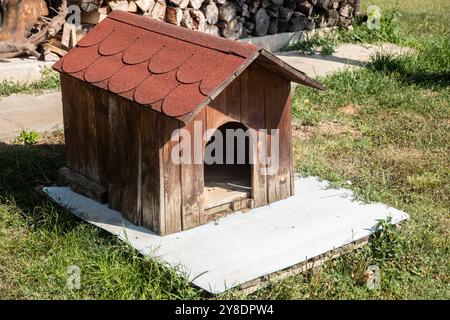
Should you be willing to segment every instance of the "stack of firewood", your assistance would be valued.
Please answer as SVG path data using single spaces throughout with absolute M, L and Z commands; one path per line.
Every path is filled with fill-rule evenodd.
M 347 26 L 352 25 L 355 0 L 74 0 L 79 1 L 82 11 L 82 23 L 91 25 L 99 22 L 112 10 L 123 10 L 146 16 L 173 24 L 219 36 L 233 39 L 304 30 L 312 30 L 316 28 L 339 26 Z
M 337 26 L 348 26 L 352 24 L 356 0 L 66 0 L 29 0 L 28 4 L 34 4 L 34 9 L 46 4 L 52 7 L 51 15 L 47 17 L 40 17 L 34 28 L 35 32 L 21 32 L 21 36 L 27 36 L 26 40 L 16 40 L 12 42 L 12 35 L 18 34 L 17 30 L 29 30 L 29 20 L 36 20 L 36 16 L 24 15 L 31 19 L 17 19 L 16 24 L 10 21 L 13 17 L 18 17 L 16 7 L 11 5 L 7 8 L 6 33 L 0 34 L 0 58 L 11 57 L 23 54 L 42 55 L 41 47 L 58 54 L 63 55 L 79 41 L 91 28 L 102 20 L 113 10 L 121 10 L 130 12 L 191 29 L 231 39 L 235 39 L 272 34 Z M 64 22 L 64 15 L 68 12 L 68 17 L 74 14 L 70 5 L 77 5 L 81 11 L 81 25 Z M 19 12 L 24 12 L 19 6 Z M 59 14 L 54 17 L 56 10 Z

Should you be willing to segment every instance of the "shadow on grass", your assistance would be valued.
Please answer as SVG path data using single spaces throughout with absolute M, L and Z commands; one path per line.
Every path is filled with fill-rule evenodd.
M 0 223 L 2 223 L 2 214 L 10 215 L 15 219 L 22 217 L 24 226 L 35 234 L 27 238 L 34 248 L 20 252 L 20 275 L 28 275 L 34 266 L 37 271 L 30 276 L 33 280 L 33 294 L 47 297 L 50 289 L 54 298 L 72 298 L 65 288 L 66 279 L 57 276 L 58 272 L 64 274 L 67 261 L 74 261 L 78 265 L 84 266 L 83 285 L 82 290 L 73 294 L 75 298 L 120 299 L 155 299 L 198 298 L 202 295 L 199 289 L 192 286 L 188 280 L 156 257 L 148 259 L 110 233 L 90 225 L 56 204 L 48 198 L 35 191 L 37 185 L 53 185 L 56 181 L 56 171 L 65 164 L 65 147 L 63 142 L 54 142 L 31 145 L 0 144 L 0 208 Z M 60 280 L 53 288 L 47 280 L 49 274 Z M 31 290 L 25 281 L 22 285 L 24 293 Z M 47 246 L 51 246 L 50 252 Z
M 448 41 L 444 41 L 431 46 L 415 54 L 401 56 L 390 53 L 377 53 L 368 65 L 369 70 L 385 73 L 394 76 L 405 83 L 419 86 L 426 89 L 438 89 L 450 86 L 450 46 Z
M 45 143 L 32 145 L 10 144 L 0 143 L 0 204 L 13 204 L 20 212 L 27 224 L 34 227 L 45 228 L 52 228 L 56 222 L 58 225 L 58 229 L 64 233 L 76 227 L 81 220 L 72 215 L 63 208 L 58 208 L 58 220 L 53 214 L 45 215 L 45 210 L 40 210 L 37 208 L 44 208 L 53 206 L 53 203 L 47 198 L 36 192 L 36 186 L 41 185 L 48 186 L 56 183 L 56 171 L 65 164 L 65 146 L 62 144 L 51 144 Z

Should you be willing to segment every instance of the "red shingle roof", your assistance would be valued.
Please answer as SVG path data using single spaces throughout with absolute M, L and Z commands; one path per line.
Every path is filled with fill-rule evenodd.
M 74 48 L 54 65 L 54 69 L 144 105 L 148 105 L 154 109 L 167 115 L 188 122 L 197 110 L 207 104 L 250 63 L 259 57 L 261 64 L 268 65 L 290 80 L 321 88 L 320 84 L 308 78 L 298 70 L 282 70 L 286 65 L 277 58 L 253 45 L 233 41 L 190 30 L 121 11 L 113 11 L 110 15 L 89 32 Z

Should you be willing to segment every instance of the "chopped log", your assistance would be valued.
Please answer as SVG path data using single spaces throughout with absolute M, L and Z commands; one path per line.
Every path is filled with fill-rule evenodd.
M 282 6 L 284 2 L 284 0 L 271 0 L 271 3 L 279 6 Z
M 71 24 L 67 22 L 65 22 L 63 26 L 63 29 L 61 43 L 63 46 L 64 47 L 69 48 L 70 46 L 71 28 Z
M 240 22 L 238 22 L 235 27 L 236 28 L 231 28 L 229 27 L 221 29 L 221 33 L 223 37 L 230 39 L 235 40 L 239 39 L 242 35 L 243 33 L 243 24 Z
M 293 10 L 295 10 L 295 9 L 297 5 L 296 0 L 285 0 L 283 4 L 283 7 Z
M 237 9 L 237 13 L 242 17 L 249 18 L 250 16 L 249 7 L 248 9 L 248 4 L 244 3 L 238 3 Z
M 261 7 L 261 9 L 260 7 L 255 15 L 255 26 L 254 35 L 257 36 L 263 36 L 267 34 L 268 29 L 270 21 L 270 18 L 267 13 L 265 9 Z
M 297 2 L 296 8 L 296 12 L 297 11 L 303 14 L 308 17 L 312 15 L 313 11 L 313 5 L 311 4 L 307 1 L 300 1 L 302 2 Z
M 323 28 L 327 27 L 328 22 L 328 18 L 325 12 L 320 12 L 316 18 L 315 22 L 317 27 L 319 28 Z
M 188 6 L 189 2 L 189 0 L 170 0 L 170 3 L 182 9 L 184 9 Z
M 205 28 L 204 32 L 209 34 L 212 35 L 220 37 L 221 35 L 220 30 L 216 25 L 212 24 L 207 24 Z
M 317 0 L 317 4 L 316 5 L 317 7 L 326 11 L 329 9 L 330 4 L 330 0 Z
M 81 0 L 80 7 L 80 8 L 83 12 L 88 13 L 98 10 L 98 9 L 100 6 L 100 4 L 101 0 Z
M 136 5 L 135 1 L 129 1 L 128 12 L 137 13 L 138 9 L 137 4 Z
M 270 35 L 277 34 L 278 32 L 278 18 L 272 18 L 270 21 L 267 33 Z
M 278 31 L 279 33 L 286 32 L 288 28 L 289 24 L 289 20 L 279 19 L 278 22 Z
M 157 20 L 164 21 L 166 9 L 167 7 L 165 0 L 157 0 L 152 10 L 151 9 L 150 17 Z
M 169 23 L 176 25 L 181 25 L 181 23 L 183 15 L 183 11 L 181 8 L 177 7 L 172 7 L 168 6 L 166 9 L 166 13 L 165 20 L 166 21 Z
M 283 7 L 282 6 L 279 10 L 279 18 L 286 20 L 289 20 L 291 17 L 294 11 L 290 9 Z
M 340 17 L 341 16 L 347 18 L 351 18 L 353 13 L 353 8 L 349 5 L 343 5 L 339 10 Z
M 307 19 L 305 23 L 305 30 L 311 31 L 315 29 L 316 25 L 314 19 L 311 17 L 307 18 Z
M 192 8 L 196 9 L 200 9 L 201 6 L 204 1 L 205 0 L 189 0 L 189 3 Z
M 105 18 L 106 18 L 110 10 L 111 10 L 110 7 L 102 7 L 104 8 L 100 8 L 96 11 L 90 12 L 91 13 L 86 13 L 82 12 L 81 15 L 81 23 L 84 24 L 90 24 L 94 25 L 99 23 L 100 22 Z
M 68 186 L 75 192 L 79 193 L 88 197 L 102 204 L 106 203 L 108 195 L 107 189 L 98 183 L 94 181 L 89 179 L 82 175 L 66 167 L 62 167 L 57 171 L 58 181 L 58 185 L 64 185 Z
M 155 4 L 155 0 L 136 0 L 135 2 L 138 7 L 144 12 L 147 12 L 151 10 Z
M 332 27 L 336 25 L 338 23 L 339 19 L 339 14 L 337 10 L 332 9 L 327 12 L 327 25 L 328 27 Z
M 111 10 L 115 11 L 116 10 L 128 11 L 128 9 L 129 5 L 127 0 L 112 0 L 114 1 L 109 1 L 108 3 L 111 8 Z
M 206 19 L 202 12 L 199 10 L 191 8 L 189 8 L 183 12 L 181 23 L 182 26 L 192 30 L 204 31 L 206 26 Z
M 45 0 L 13 1 L 8 1 L 2 0 L 0 3 L 0 41 L 22 41 L 30 35 L 30 32 L 37 23 L 39 23 L 39 18 L 42 16 L 47 16 L 49 12 Z
M 339 8 L 340 2 L 339 4 L 339 0 L 332 0 L 332 3 L 330 5 L 330 9 L 335 9 L 335 10 Z
M 296 31 L 304 30 L 307 23 L 307 17 L 302 14 L 298 12 L 294 12 L 294 13 L 289 21 L 288 26 L 288 31 L 291 32 L 298 32 Z
M 52 42 L 50 43 L 45 43 L 43 46 L 45 49 L 62 57 L 63 56 L 68 52 L 60 47 L 61 44 L 55 44 Z
M 244 24 L 245 28 L 251 31 L 253 31 L 255 27 L 255 23 L 254 23 L 250 21 L 245 21 Z
M 235 3 L 233 2 L 229 2 L 224 5 L 219 6 L 219 11 L 218 18 L 221 20 L 227 21 L 227 22 L 235 18 L 236 16 L 237 11 L 237 7 Z
M 203 13 L 207 21 L 207 23 L 213 25 L 217 23 L 219 14 L 219 10 L 216 4 L 212 1 L 208 2 L 204 2 L 201 7 L 200 9 Z

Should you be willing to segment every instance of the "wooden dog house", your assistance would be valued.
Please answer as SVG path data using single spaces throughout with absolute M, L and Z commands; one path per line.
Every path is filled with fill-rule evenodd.
M 74 190 L 97 200 L 122 213 L 125 218 L 138 225 L 142 225 L 161 235 L 169 234 L 204 224 L 214 216 L 245 208 L 265 205 L 293 195 L 293 183 L 290 94 L 292 81 L 323 90 L 321 84 L 283 62 L 268 52 L 254 46 L 201 33 L 120 11 L 114 11 L 82 39 L 77 46 L 54 65 L 54 69 L 60 72 L 61 80 L 67 160 L 67 166 L 59 171 L 61 182 L 70 185 Z M 171 153 L 181 136 L 172 137 L 174 130 L 182 128 L 194 134 L 196 122 L 201 124 L 202 134 L 212 129 L 240 128 L 249 129 L 259 139 L 248 143 L 246 147 L 253 152 L 265 146 L 270 150 L 271 129 L 279 129 L 280 154 L 278 172 L 267 176 L 259 159 L 237 166 L 175 163 L 171 159 Z M 199 150 L 204 150 L 206 142 L 193 139 L 191 144 L 203 144 Z

